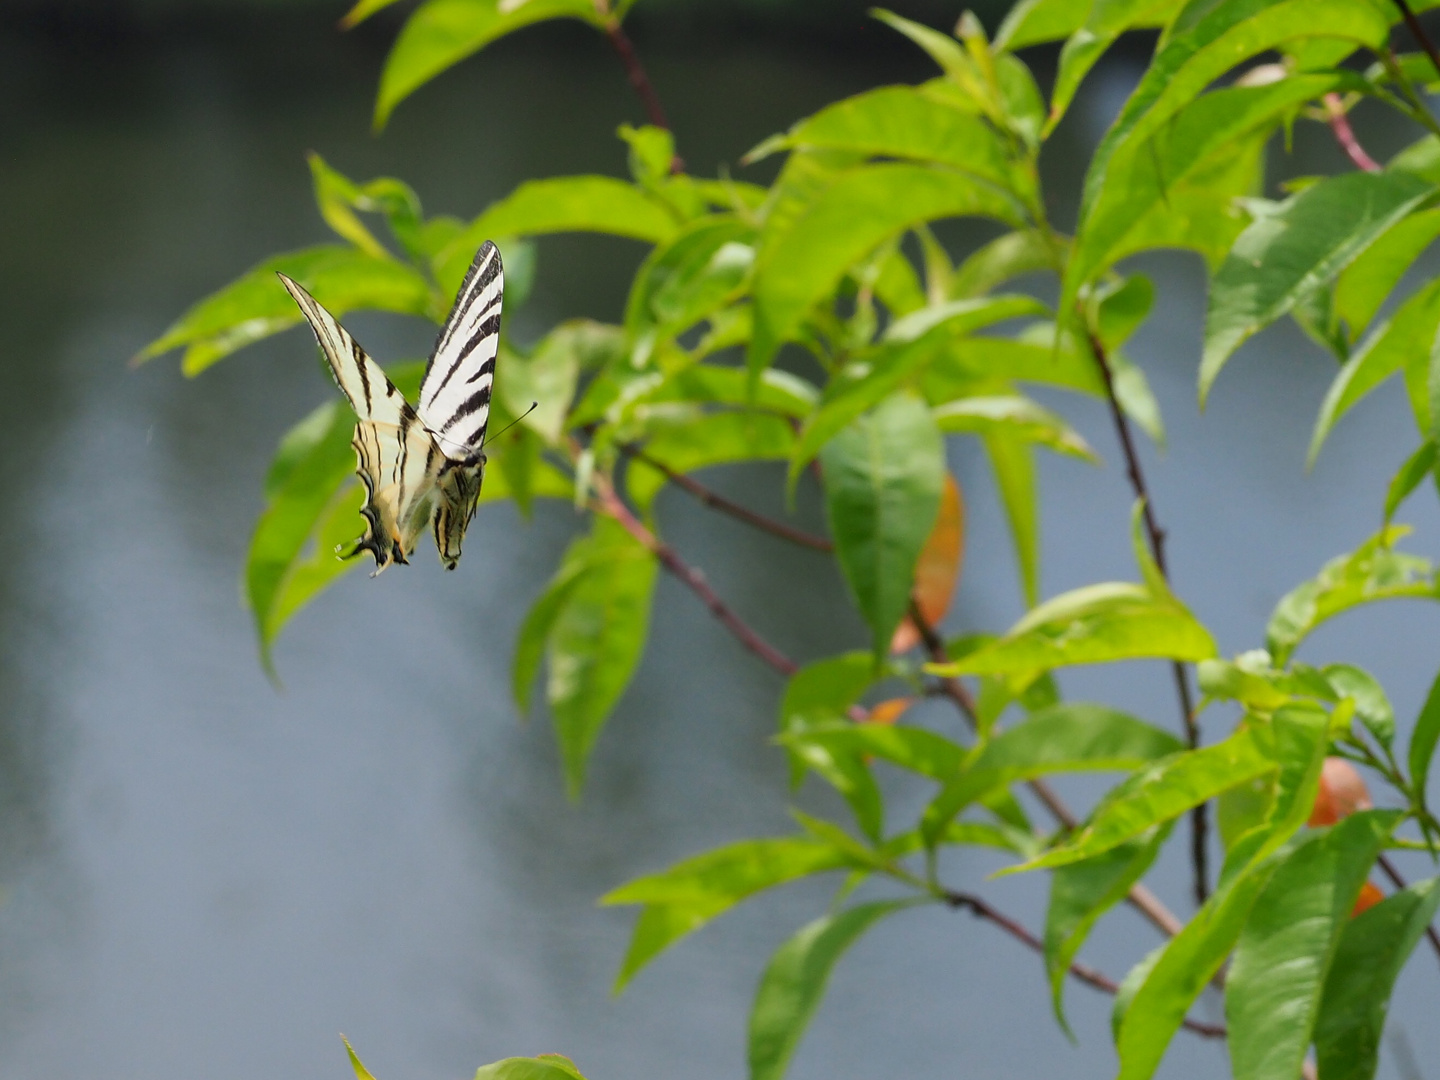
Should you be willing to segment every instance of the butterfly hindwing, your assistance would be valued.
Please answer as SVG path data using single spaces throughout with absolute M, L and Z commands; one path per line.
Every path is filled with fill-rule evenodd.
M 488 420 L 498 345 L 504 282 L 500 252 L 493 243 L 487 240 L 478 252 L 462 284 L 452 310 L 438 338 L 421 384 L 418 414 L 448 456 L 456 460 L 474 460 L 480 457 Z
M 279 275 L 311 325 L 335 381 L 355 411 L 358 420 L 352 445 L 357 452 L 357 471 L 368 493 L 361 512 L 367 522 L 366 531 L 351 554 L 367 549 L 375 558 L 379 572 L 393 562 L 405 563 L 422 533 L 430 526 L 440 492 L 437 482 L 448 460 L 419 417 L 378 366 L 329 312 L 292 279 Z

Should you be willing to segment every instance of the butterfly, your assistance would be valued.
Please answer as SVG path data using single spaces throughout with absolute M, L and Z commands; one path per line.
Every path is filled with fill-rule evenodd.
M 418 405 L 413 408 L 350 334 L 304 288 L 283 274 L 278 275 L 310 324 L 333 377 L 358 417 L 352 444 L 357 454 L 357 472 L 367 492 L 361 513 L 366 520 L 365 532 L 345 559 L 369 550 L 378 565 L 372 577 L 393 563 L 406 564 L 424 530 L 431 529 L 443 566 L 452 571 L 460 560 L 462 538 L 477 508 L 486 460 L 484 448 L 498 346 L 504 279 L 500 251 L 488 240 L 477 253 L 436 342 L 421 383 Z

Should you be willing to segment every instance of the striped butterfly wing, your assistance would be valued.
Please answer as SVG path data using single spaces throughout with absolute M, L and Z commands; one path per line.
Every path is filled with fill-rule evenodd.
M 366 532 L 346 558 L 366 549 L 376 558 L 377 574 L 392 563 L 406 563 L 420 536 L 431 523 L 437 499 L 437 480 L 447 460 L 419 417 L 379 367 L 328 311 L 294 281 L 282 274 L 280 278 L 310 324 L 337 385 L 349 401 L 358 418 L 353 443 L 357 456 L 357 472 L 365 486 L 367 497 L 361 512 L 366 520 Z
M 455 461 L 483 463 L 482 449 L 487 428 L 499 337 L 504 281 L 500 252 L 492 241 L 486 241 L 477 253 L 457 295 L 455 304 L 439 335 L 420 388 L 418 414 L 448 457 Z

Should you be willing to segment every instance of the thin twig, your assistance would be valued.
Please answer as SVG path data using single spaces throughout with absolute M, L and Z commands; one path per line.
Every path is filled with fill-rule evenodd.
M 618 19 L 611 19 L 606 27 L 606 35 L 625 68 L 628 80 L 644 106 L 651 124 L 667 131 L 671 130 L 669 122 L 653 86 L 634 48 L 633 44 L 625 33 Z M 684 172 L 685 164 L 677 153 L 672 159 L 670 166 L 672 174 Z
M 803 546 L 822 552 L 833 552 L 835 546 L 829 539 L 806 532 L 762 515 L 724 497 L 686 475 L 672 469 L 634 444 L 627 444 L 620 447 L 624 453 L 663 473 L 667 478 L 706 506 L 736 518 L 761 530 Z
M 1173 938 L 1184 927 L 1181 922 L 1152 891 L 1137 882 L 1128 892 L 1126 900 L 1163 933 Z M 1048 783 L 1041 779 L 1028 781 L 1028 786 L 1060 825 L 1071 830 L 1078 825 L 1078 819 Z M 963 683 L 953 677 L 941 677 L 939 681 L 940 692 L 952 701 L 973 730 L 978 727 L 978 712 L 975 700 Z M 933 663 L 948 663 L 948 656 L 944 642 L 935 629 L 925 618 L 918 605 L 912 602 L 909 614 Z
M 1044 955 L 1044 944 L 1022 925 L 999 911 L 982 899 L 972 894 L 947 890 L 944 894 L 945 902 L 954 909 L 965 908 L 978 917 L 992 922 L 1037 953 Z M 1111 995 L 1118 994 L 1119 985 L 1108 977 L 1087 965 L 1076 962 L 1069 966 L 1070 975 L 1082 982 Z M 1200 1035 L 1210 1038 L 1224 1038 L 1227 1033 L 1223 1026 L 1186 1019 L 1182 1021 L 1184 1027 Z
M 1165 532 L 1158 523 L 1129 424 L 1116 395 L 1113 376 L 1103 344 L 1095 333 L 1090 331 L 1090 343 L 1105 387 L 1107 400 L 1126 463 L 1126 471 L 1136 498 L 1142 502 L 1142 516 L 1152 555 L 1161 575 L 1168 581 L 1169 575 L 1165 552 Z M 1197 906 L 1203 906 L 1209 896 L 1207 838 L 1208 830 L 1207 803 L 1201 802 L 1191 812 L 1192 834 L 1191 854 L 1194 871 L 1194 896 Z M 1193 749 L 1199 746 L 1200 737 L 1185 666 L 1178 661 L 1172 661 L 1171 667 L 1180 707 L 1182 722 L 1188 746 Z
M 744 646 L 778 672 L 788 677 L 798 670 L 797 664 L 769 643 L 743 621 L 711 588 L 702 572 L 690 566 L 669 546 L 637 519 L 615 492 L 609 480 L 597 473 L 593 479 L 601 510 L 616 521 L 643 546 L 654 554 L 664 568 L 694 592 L 712 613 Z
M 1424 30 L 1418 19 L 1406 0 L 1395 0 L 1395 3 L 1412 34 L 1431 60 L 1436 69 L 1438 75 L 1440 75 L 1440 52 Z
M 1384 873 L 1397 888 L 1402 890 L 1407 888 L 1407 883 L 1387 855 L 1382 853 L 1378 858 L 1378 863 Z M 1432 924 L 1426 926 L 1426 935 L 1438 958 L 1440 958 L 1440 935 Z
M 1383 166 L 1370 157 L 1358 140 L 1349 122 L 1342 99 L 1338 93 L 1331 92 L 1324 95 L 1322 101 L 1328 124 L 1337 142 L 1351 160 L 1359 169 L 1369 172 L 1380 172 Z

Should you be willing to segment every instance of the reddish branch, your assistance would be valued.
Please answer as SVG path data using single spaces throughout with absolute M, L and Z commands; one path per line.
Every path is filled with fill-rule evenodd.
M 1440 52 L 1428 36 L 1406 0 L 1395 0 L 1396 6 L 1400 11 L 1405 22 L 1412 34 L 1431 60 L 1436 69 L 1437 75 L 1440 75 Z
M 661 472 L 672 482 L 706 506 L 745 522 L 763 531 L 817 551 L 830 552 L 834 550 L 833 542 L 826 538 L 803 531 L 755 512 L 720 495 L 686 475 L 672 469 L 664 463 L 650 456 L 634 444 L 627 444 L 621 448 L 627 455 Z
M 606 35 L 625 68 L 628 80 L 640 99 L 647 113 L 651 125 L 670 131 L 670 125 L 654 88 L 631 42 L 617 19 L 612 19 L 606 27 Z M 671 161 L 671 172 L 677 174 L 684 171 L 684 161 L 676 154 Z
M 1163 933 L 1171 938 L 1179 933 L 1184 924 L 1146 887 L 1137 883 L 1129 891 L 1126 900 Z M 938 683 L 941 694 L 952 701 L 973 730 L 978 727 L 978 710 L 973 697 L 963 683 L 952 677 L 942 677 Z M 1079 821 L 1044 779 L 1028 781 L 1028 786 L 1060 825 L 1068 829 L 1075 828 Z M 948 663 L 948 656 L 943 640 L 912 601 L 910 616 L 920 634 L 927 653 L 933 663 Z
M 1324 95 L 1322 102 L 1328 123 L 1337 142 L 1357 168 L 1369 172 L 1381 172 L 1382 166 L 1369 156 L 1356 137 L 1349 123 L 1341 97 L 1338 93 L 1331 92 Z
M 944 900 L 953 908 L 966 908 L 978 917 L 996 924 L 1037 953 L 1044 955 L 1044 944 L 1022 925 L 997 910 L 975 895 L 961 892 L 947 891 Z M 1086 965 L 1076 962 L 1069 966 L 1070 974 L 1080 981 L 1111 995 L 1118 994 L 1119 985 L 1105 975 Z M 1182 1021 L 1184 1027 L 1202 1036 L 1222 1039 L 1227 1033 L 1225 1027 L 1196 1021 L 1187 1018 Z
M 1407 888 L 1407 883 L 1389 858 L 1382 853 L 1378 858 L 1378 863 L 1384 873 L 1397 888 L 1402 890 Z M 1433 925 L 1426 925 L 1426 935 L 1437 956 L 1440 957 L 1440 937 Z
M 1161 575 L 1168 581 L 1169 574 L 1165 551 L 1166 535 L 1157 520 L 1128 420 L 1118 402 L 1113 377 L 1104 346 L 1093 330 L 1088 337 L 1105 387 L 1107 401 L 1126 463 L 1126 471 L 1135 495 L 1141 501 L 1143 521 L 1152 555 Z M 1207 804 L 1202 802 L 1192 810 L 1191 853 L 1194 872 L 1194 896 L 1197 906 L 1203 906 L 1209 896 L 1207 839 L 1208 829 Z M 1193 749 L 1199 746 L 1200 737 L 1185 666 L 1177 660 L 1171 663 L 1187 744 Z

